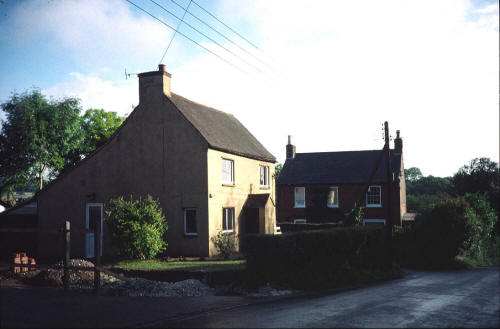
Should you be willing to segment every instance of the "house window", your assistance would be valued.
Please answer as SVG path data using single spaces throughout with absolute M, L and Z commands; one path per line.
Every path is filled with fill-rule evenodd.
M 294 191 L 295 199 L 295 208 L 305 208 L 305 187 L 295 187 Z
M 381 207 L 381 187 L 379 186 L 369 186 L 366 196 L 366 206 L 369 207 Z
M 299 223 L 305 223 L 308 221 L 305 219 L 294 219 L 293 222 L 294 224 Z
M 234 161 L 232 160 L 226 159 L 222 159 L 222 182 L 223 184 L 227 184 L 234 185 Z
M 327 200 L 327 207 L 332 208 L 338 208 L 339 204 L 338 195 L 338 187 L 336 186 L 332 187 L 330 187 Z
M 385 219 L 365 219 L 364 218 L 363 223 L 364 226 L 368 225 L 375 226 L 373 225 L 381 226 L 385 226 L 386 224 L 386 223 Z
M 267 166 L 260 166 L 260 186 L 264 187 L 268 187 L 269 185 L 269 167 Z
M 234 208 L 223 208 L 223 232 L 234 232 Z
M 184 210 L 184 234 L 187 235 L 198 235 L 197 231 L 196 214 L 196 209 L 194 208 L 187 208 L 185 209 Z

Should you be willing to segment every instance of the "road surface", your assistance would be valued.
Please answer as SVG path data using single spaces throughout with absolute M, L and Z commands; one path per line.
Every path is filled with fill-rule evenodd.
M 491 267 L 472 270 L 441 272 L 412 272 L 403 279 L 361 289 L 353 290 L 331 295 L 286 299 L 271 303 L 256 304 L 234 309 L 218 311 L 171 321 L 157 322 L 153 326 L 191 327 L 362 327 L 500 327 L 500 304 L 499 267 Z

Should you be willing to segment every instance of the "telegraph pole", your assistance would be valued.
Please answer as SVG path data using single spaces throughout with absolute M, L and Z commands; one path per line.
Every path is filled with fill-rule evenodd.
M 391 165 L 391 160 L 389 140 L 389 130 L 388 123 L 386 120 L 384 123 L 384 132 L 385 144 L 384 146 L 386 158 L 386 162 L 387 196 L 387 222 L 386 229 L 387 227 L 386 244 L 387 249 L 386 258 L 386 265 L 387 269 L 392 269 L 392 253 L 393 255 L 392 246 L 392 228 L 393 224 L 391 211 L 392 207 L 391 198 L 392 200 L 393 177 Z

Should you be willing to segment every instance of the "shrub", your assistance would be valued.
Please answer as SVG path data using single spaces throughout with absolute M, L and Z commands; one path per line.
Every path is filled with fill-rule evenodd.
M 158 201 L 154 200 L 149 195 L 144 199 L 133 200 L 131 195 L 130 200 L 126 200 L 122 197 L 110 200 L 108 206 L 106 219 L 111 231 L 112 242 L 117 247 L 119 256 L 123 258 L 132 259 L 153 259 L 157 254 L 166 249 L 167 245 L 164 236 L 168 228 L 168 226 Z
M 219 231 L 217 235 L 212 237 L 211 236 L 211 240 L 217 250 L 219 255 L 221 255 L 223 259 L 229 259 L 234 253 L 236 249 L 236 240 L 233 234 L 226 234 L 221 231 Z
M 348 227 L 356 225 L 360 225 L 362 223 L 364 216 L 364 207 L 359 205 L 356 201 L 353 208 L 349 212 L 345 214 L 344 221 L 344 225 Z
M 356 227 L 352 228 L 339 228 L 327 230 L 285 233 L 280 235 L 247 235 L 247 269 L 250 277 L 257 281 L 266 282 L 277 282 L 299 288 L 312 288 L 326 286 L 333 286 L 351 281 L 356 271 L 375 271 L 384 269 L 386 253 L 384 229 L 378 228 Z
M 416 225 L 413 231 L 405 233 L 395 233 L 394 243 L 396 259 L 403 265 L 412 267 L 431 268 L 444 268 L 456 266 L 455 260 L 456 256 L 467 257 L 479 263 L 494 256 L 495 240 L 493 234 L 493 228 L 497 217 L 484 195 L 474 194 L 468 194 L 464 197 L 443 201 L 426 210 L 416 218 Z
M 317 230 L 329 229 L 339 227 L 343 224 L 336 222 L 313 223 L 299 223 L 283 222 L 278 224 L 280 226 L 281 232 L 285 233 L 290 232 L 302 231 Z

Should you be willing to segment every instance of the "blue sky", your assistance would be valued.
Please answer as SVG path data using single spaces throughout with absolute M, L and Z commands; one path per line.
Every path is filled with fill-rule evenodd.
M 197 0 L 200 4 L 272 56 L 274 61 L 240 39 L 192 3 L 189 10 L 211 24 L 249 52 L 260 58 L 260 63 L 189 16 L 186 20 L 248 62 L 261 68 L 260 72 L 240 61 L 183 25 L 180 30 L 233 63 L 246 73 L 237 70 L 178 35 L 163 62 L 173 76 L 172 91 L 191 99 L 233 114 L 283 163 L 287 136 L 292 134 L 298 152 L 309 152 L 375 149 L 382 146 L 380 128 L 383 121 L 388 120 L 392 133 L 399 128 L 404 140 L 406 167 L 419 166 L 425 175 L 449 176 L 474 157 L 486 156 L 498 161 L 499 145 L 499 49 L 498 2 L 457 0 L 423 1 L 384 0 L 373 1 Z M 51 97 L 79 97 L 84 109 L 95 107 L 127 114 L 138 101 L 137 78 L 125 79 L 124 72 L 142 72 L 155 70 L 172 34 L 170 30 L 123 0 L 57 0 L 2 0 L 0 4 L 0 102 L 5 101 L 14 90 L 23 91 L 35 85 Z M 179 22 L 148 0 L 131 0 L 176 27 Z M 184 12 L 169 0 L 155 0 L 180 17 Z M 175 0 L 185 7 L 190 0 Z

